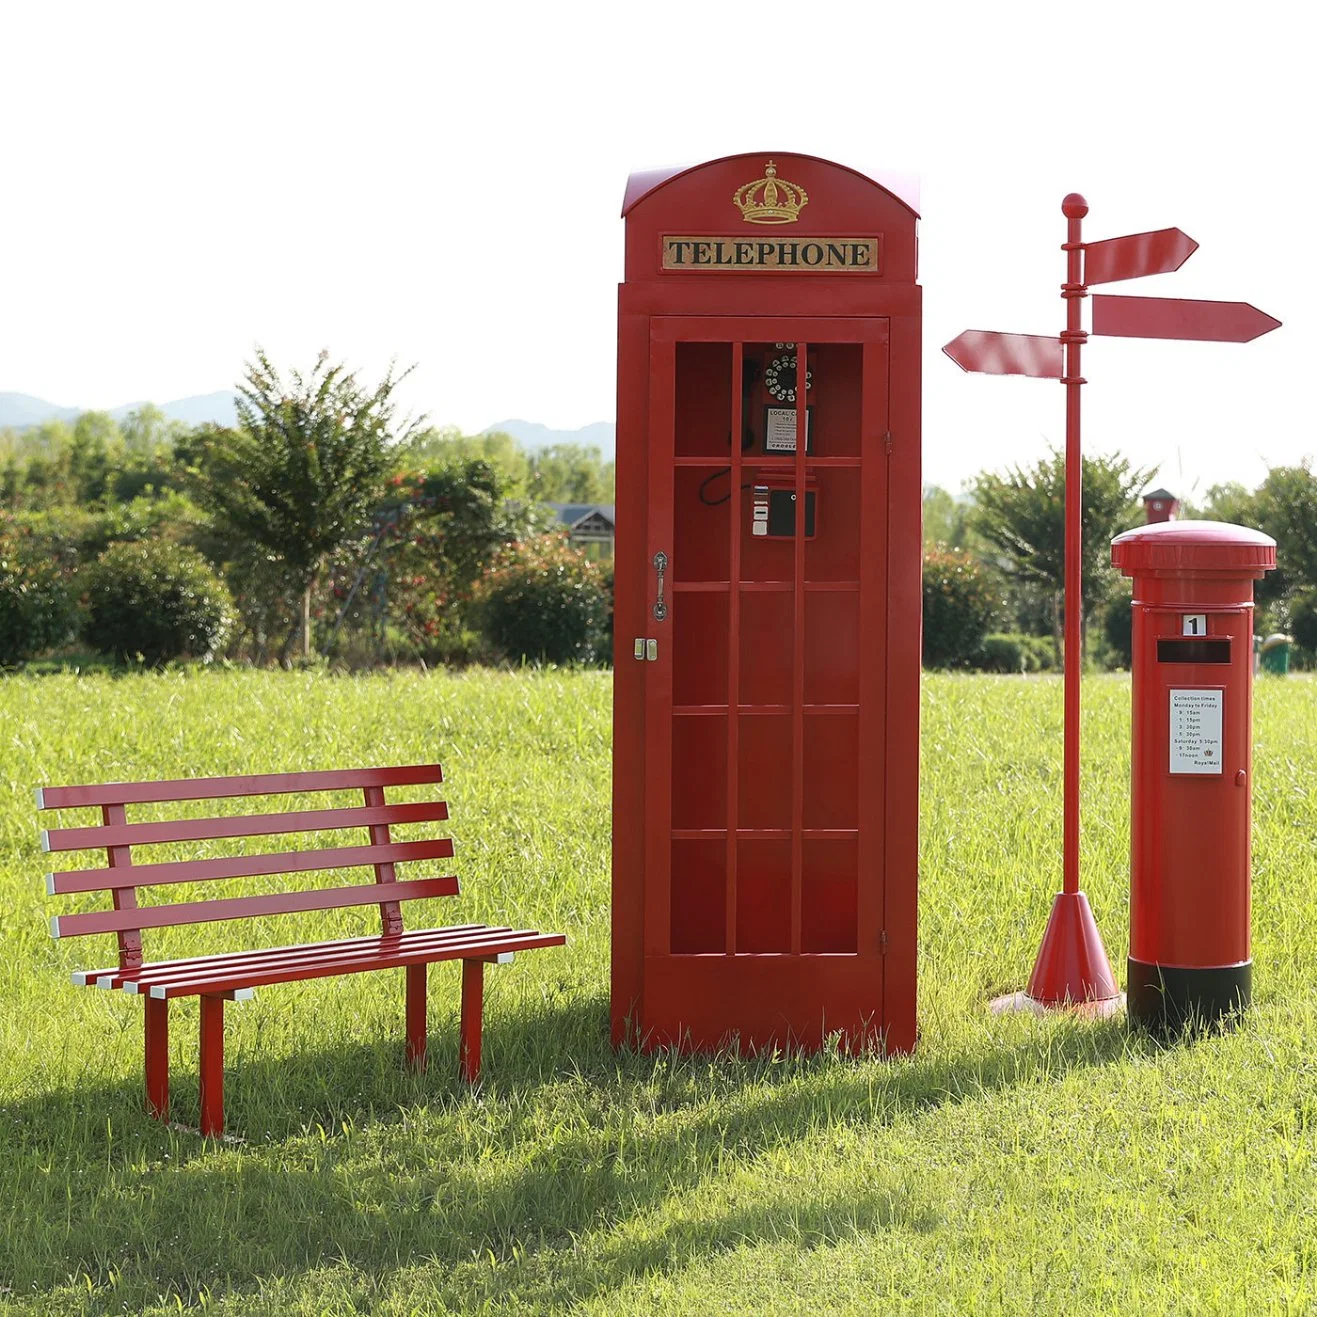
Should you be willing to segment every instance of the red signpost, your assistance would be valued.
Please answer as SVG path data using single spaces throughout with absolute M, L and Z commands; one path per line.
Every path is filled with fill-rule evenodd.
M 1183 300 L 1095 295 L 1093 299 L 1092 333 L 1097 336 L 1240 342 L 1247 342 L 1278 327 L 1281 322 L 1246 303 Z
M 1168 228 L 1087 244 L 1084 253 L 1084 282 L 1088 286 L 1177 271 L 1198 247 L 1197 242 L 1177 228 Z
M 1080 351 L 1088 336 L 1081 326 L 1081 303 L 1090 285 L 1177 271 L 1198 245 L 1177 227 L 1084 244 L 1081 225 L 1089 207 L 1082 196 L 1071 193 L 1061 205 L 1067 219 L 1066 280 L 1061 289 L 1067 308 L 1067 328 L 1055 337 L 967 330 L 943 349 L 965 371 L 1059 379 L 1066 387 L 1066 419 L 1063 889 L 1056 897 L 1026 994 L 1027 1004 L 1049 1007 L 1087 1003 L 1111 1007 L 1119 1001 L 1117 986 L 1089 905 L 1079 885 L 1079 738 L 1082 588 L 1082 475 L 1080 387 L 1086 382 L 1080 373 Z M 1095 295 L 1093 335 L 1244 342 L 1277 327 L 1280 322 L 1247 304 Z
M 1060 339 L 1042 336 L 967 330 L 942 349 L 966 371 L 996 374 L 1013 374 L 1039 378 L 1061 378 L 1063 373 L 1063 354 Z

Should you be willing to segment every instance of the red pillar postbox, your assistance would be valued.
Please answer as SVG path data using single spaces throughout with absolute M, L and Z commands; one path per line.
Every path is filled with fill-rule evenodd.
M 1275 541 L 1248 528 L 1213 522 L 1182 521 L 1147 525 L 1122 534 L 1112 541 L 1112 563 L 1134 581 L 1132 644 L 1131 928 L 1128 967 L 1128 1008 L 1131 1021 L 1159 1032 L 1174 1032 L 1190 1021 L 1214 1022 L 1249 1003 L 1251 992 L 1250 905 L 1253 582 L 1276 565 Z
M 920 369 L 921 291 L 916 282 L 916 213 L 896 188 L 812 155 L 755 153 L 631 177 L 625 198 L 626 266 L 619 297 L 612 951 L 612 1038 L 649 1047 L 816 1046 L 835 1031 L 849 1048 L 877 1040 L 894 1052 L 914 1045 L 918 734 L 921 601 Z

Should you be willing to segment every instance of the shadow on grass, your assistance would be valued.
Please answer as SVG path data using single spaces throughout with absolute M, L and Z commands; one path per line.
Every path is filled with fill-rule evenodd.
M 381 1285 L 396 1269 L 421 1265 L 454 1308 L 514 1298 L 537 1309 L 607 1294 L 642 1274 L 674 1268 L 746 1243 L 781 1239 L 806 1248 L 888 1228 L 936 1229 L 940 1206 L 922 1197 L 916 1168 L 896 1182 L 847 1192 L 798 1190 L 765 1200 L 709 1193 L 709 1207 L 679 1197 L 772 1151 L 837 1128 L 884 1127 L 902 1117 L 1117 1060 L 1127 1046 L 1123 1022 L 1103 1022 L 995 1047 L 881 1063 L 829 1056 L 718 1058 L 612 1052 L 607 1044 L 607 1002 L 592 998 L 551 1007 L 488 1027 L 486 1086 L 468 1092 L 456 1078 L 456 1043 L 434 1031 L 429 1075 L 402 1074 L 397 1046 L 383 1042 L 281 1058 L 235 1055 L 227 1073 L 231 1124 L 248 1142 L 224 1147 L 163 1128 L 142 1114 L 139 1083 L 45 1094 L 0 1111 L 0 1146 L 6 1146 L 11 1170 L 0 1173 L 0 1280 L 20 1293 L 57 1287 L 84 1272 L 99 1287 L 116 1271 L 114 1299 L 139 1304 L 165 1292 L 194 1297 L 203 1286 L 241 1291 L 337 1263 Z M 175 1077 L 175 1114 L 193 1120 L 195 1070 Z

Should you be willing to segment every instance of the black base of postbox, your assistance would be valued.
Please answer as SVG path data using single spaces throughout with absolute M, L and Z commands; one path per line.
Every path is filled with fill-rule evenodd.
M 1127 1009 L 1130 1024 L 1163 1037 L 1178 1035 L 1187 1029 L 1218 1028 L 1251 1004 L 1252 962 L 1210 967 L 1172 967 L 1139 961 L 1131 957 L 1127 961 Z

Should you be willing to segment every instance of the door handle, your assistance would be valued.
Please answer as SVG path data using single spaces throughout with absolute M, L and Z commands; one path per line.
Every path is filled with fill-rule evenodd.
M 652 610 L 655 620 L 661 622 L 665 620 L 668 612 L 668 608 L 665 598 L 665 576 L 669 563 L 669 558 L 665 551 L 660 550 L 654 556 L 652 561 L 657 573 L 657 588 L 656 599 Z

